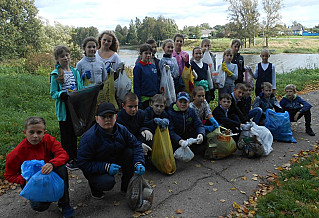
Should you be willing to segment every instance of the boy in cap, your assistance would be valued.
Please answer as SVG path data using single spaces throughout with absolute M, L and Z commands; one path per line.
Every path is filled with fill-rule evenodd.
M 188 138 L 197 138 L 197 144 L 203 144 L 205 133 L 204 125 L 199 118 L 194 109 L 189 107 L 190 101 L 190 95 L 186 92 L 179 92 L 177 95 L 177 101 L 171 105 L 168 109 L 168 113 L 170 118 L 170 123 L 173 124 L 169 126 L 170 130 L 170 136 L 172 140 L 173 148 L 175 150 L 183 144 L 185 144 Z M 195 146 L 191 146 L 191 148 L 193 147 Z
M 134 173 L 134 168 L 136 173 L 140 175 L 144 174 L 145 170 L 144 163 L 144 155 L 141 143 L 129 132 L 127 128 L 116 122 L 117 117 L 116 110 L 113 104 L 109 103 L 102 103 L 98 108 L 95 118 L 96 122 L 82 137 L 79 144 L 78 153 L 78 164 L 84 175 L 88 179 L 92 197 L 98 199 L 102 199 L 104 195 L 103 191 L 111 190 L 115 184 L 115 176 L 121 167 L 122 171 L 121 192 L 126 193 L 129 182 Z

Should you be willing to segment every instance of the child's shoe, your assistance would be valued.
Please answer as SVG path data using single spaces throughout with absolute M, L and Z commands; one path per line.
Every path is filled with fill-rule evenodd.
M 74 210 L 68 203 L 68 205 L 61 207 L 63 206 L 59 206 L 59 210 L 61 211 L 64 218 L 73 218 L 74 216 Z
M 91 191 L 91 194 L 92 198 L 99 200 L 103 199 L 104 198 L 104 194 L 103 191 Z
M 315 134 L 312 129 L 311 127 L 306 127 L 306 133 L 311 136 L 315 136 Z

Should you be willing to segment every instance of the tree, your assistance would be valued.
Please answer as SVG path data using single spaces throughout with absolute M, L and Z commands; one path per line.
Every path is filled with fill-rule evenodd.
M 128 33 L 126 39 L 126 40 L 129 44 L 133 45 L 137 44 L 137 40 L 136 27 L 134 23 L 133 24 L 133 20 L 132 19 L 129 25 Z
M 282 0 L 262 0 L 263 8 L 263 9 L 266 14 L 266 18 L 264 24 L 265 24 L 264 29 L 265 27 L 264 36 L 266 39 L 266 47 L 268 47 L 268 40 L 274 31 L 276 24 L 280 21 L 281 17 L 279 10 L 280 10 L 282 6 L 281 5 Z
M 170 38 L 173 38 L 175 34 L 179 32 L 178 27 L 174 20 L 169 18 L 166 18 L 162 15 L 157 18 L 156 23 L 154 29 L 154 35 L 153 35 L 155 40 L 162 40 Z
M 79 27 L 75 29 L 73 28 L 74 32 L 73 30 L 74 35 L 73 33 L 72 37 L 73 41 L 80 47 L 82 47 L 82 43 L 84 39 L 90 36 L 97 37 L 99 33 L 98 29 L 96 27 L 90 26 L 92 27 Z
M 154 38 L 154 30 L 156 23 L 156 19 L 152 17 L 145 17 L 143 20 L 142 24 L 140 26 L 137 30 L 137 36 L 140 43 L 145 43 L 148 39 L 153 38 Z

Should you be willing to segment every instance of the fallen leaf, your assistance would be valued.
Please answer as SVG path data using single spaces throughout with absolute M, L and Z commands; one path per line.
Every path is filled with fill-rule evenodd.
M 257 181 L 259 179 L 257 177 L 253 177 L 252 180 Z
M 178 184 L 178 182 L 176 181 L 174 181 L 174 184 Z
M 282 167 L 276 167 L 278 168 L 274 168 L 280 171 L 284 170 L 283 169 Z
M 173 190 L 169 189 L 168 191 L 169 193 L 173 192 Z
M 310 175 L 311 175 L 315 177 L 317 174 L 316 175 L 316 171 L 312 170 L 309 170 Z
M 178 214 L 182 214 L 183 213 L 181 209 L 177 209 L 176 212 Z
M 247 177 L 243 176 L 245 177 L 242 177 L 243 180 L 247 180 Z
M 209 185 L 212 186 L 215 184 L 213 182 L 209 182 Z
M 234 187 L 232 188 L 230 189 L 232 190 L 238 190 Z
M 240 208 L 240 205 L 235 202 L 233 202 L 233 208 L 238 209 Z
M 245 194 L 247 193 L 244 191 L 240 191 L 240 193 Z
M 258 177 L 258 174 L 253 174 L 254 177 Z
M 135 211 L 133 215 L 134 218 L 138 218 L 138 217 L 142 216 L 142 213 Z
M 147 215 L 150 214 L 152 211 L 153 210 L 148 210 L 144 212 L 146 216 Z
M 213 188 L 213 191 L 217 191 L 218 189 L 217 188 Z
M 223 203 L 227 200 L 222 199 L 219 201 Z
M 217 161 L 213 161 L 212 159 L 211 163 L 215 163 Z
M 201 164 L 196 164 L 195 166 L 198 168 L 202 167 L 201 166 Z

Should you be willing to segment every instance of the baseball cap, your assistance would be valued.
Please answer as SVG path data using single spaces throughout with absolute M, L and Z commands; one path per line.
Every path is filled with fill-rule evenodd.
M 188 93 L 186 92 L 179 92 L 177 95 L 177 100 L 184 99 L 188 101 L 190 101 L 190 97 Z
M 106 102 L 103 103 L 98 106 L 97 113 L 98 116 L 102 116 L 107 113 L 111 113 L 115 114 L 117 113 L 115 108 L 113 104 L 111 103 L 104 103 Z

